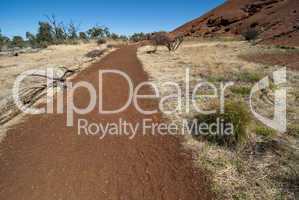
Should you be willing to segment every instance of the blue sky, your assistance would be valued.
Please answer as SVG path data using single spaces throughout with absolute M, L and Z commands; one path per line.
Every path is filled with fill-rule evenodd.
M 55 14 L 58 19 L 67 23 L 72 20 L 80 25 L 80 31 L 84 31 L 95 24 L 108 26 L 113 32 L 129 35 L 135 32 L 148 32 L 164 30 L 169 31 L 193 19 L 198 17 L 209 10 L 224 2 L 225 0 L 145 0 L 141 1 L 133 0 L 84 0 L 49 0 L 45 1 L 29 0 L 24 1 L 16 0 L 1 0 L 0 7 L 0 28 L 3 34 L 10 37 L 16 35 L 24 36 L 26 31 L 36 32 L 38 21 L 46 20 L 45 15 Z

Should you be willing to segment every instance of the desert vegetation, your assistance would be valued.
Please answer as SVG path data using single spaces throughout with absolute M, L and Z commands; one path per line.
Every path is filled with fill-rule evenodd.
M 162 45 L 162 46 L 166 46 L 169 51 L 176 51 L 182 43 L 183 42 L 183 38 L 184 37 L 180 36 L 171 37 L 168 33 L 164 32 L 156 32 L 158 33 L 153 33 L 149 38 L 153 45 L 155 45 L 155 51 L 157 50 L 157 46 Z
M 197 105 L 208 110 L 217 107 L 217 113 L 210 115 L 204 115 L 199 113 L 191 106 L 189 113 L 177 111 L 172 114 L 164 114 L 167 119 L 180 125 L 183 119 L 188 119 L 191 123 L 195 118 L 199 123 L 204 122 L 208 124 L 213 124 L 220 118 L 224 119 L 224 125 L 231 122 L 236 128 L 234 136 L 208 135 L 199 135 L 195 132 L 191 135 L 185 135 L 185 148 L 192 149 L 197 158 L 196 163 L 199 168 L 203 168 L 210 172 L 213 182 L 213 188 L 219 199 L 295 199 L 298 194 L 298 177 L 299 167 L 297 161 L 299 157 L 297 145 L 299 139 L 298 135 L 297 118 L 299 112 L 297 103 L 298 95 L 297 87 L 298 83 L 298 71 L 289 69 L 287 86 L 288 90 L 288 130 L 286 134 L 282 134 L 262 124 L 251 114 L 249 104 L 249 96 L 253 85 L 264 77 L 269 76 L 271 81 L 273 71 L 280 69 L 281 65 L 272 65 L 254 62 L 250 58 L 243 60 L 244 55 L 254 55 L 267 52 L 278 51 L 275 46 L 252 45 L 246 41 L 198 40 L 190 38 L 183 43 L 175 53 L 169 54 L 167 48 L 161 46 L 156 54 L 147 54 L 151 46 L 146 46 L 139 49 L 138 54 L 152 80 L 159 88 L 162 96 L 169 96 L 175 92 L 174 87 L 166 88 L 161 84 L 168 81 L 174 81 L 185 89 L 185 69 L 190 68 L 190 84 L 191 89 L 195 87 L 195 83 L 199 81 L 207 81 L 216 85 L 222 82 L 234 81 L 234 85 L 228 88 L 225 94 L 225 114 L 219 113 L 219 98 L 196 98 Z M 277 89 L 270 81 L 270 87 L 253 95 L 253 107 L 264 116 L 273 117 L 273 92 Z M 163 105 L 168 109 L 173 110 L 177 105 L 176 100 L 170 100 Z M 200 94 L 209 94 L 208 88 L 203 88 Z M 283 49 L 279 51 L 292 51 Z M 182 94 L 184 97 L 188 94 Z
M 59 91 L 60 87 L 67 79 L 88 67 L 88 66 L 116 48 L 108 48 L 108 44 L 117 44 L 120 42 L 114 41 L 109 41 L 107 44 L 99 45 L 95 42 L 82 43 L 77 45 L 68 45 L 64 44 L 51 46 L 33 53 L 23 53 L 18 56 L 1 56 L 0 63 L 0 109 L 1 113 L 0 118 L 0 125 L 5 127 L 7 122 L 8 122 L 15 118 L 20 112 L 14 103 L 12 96 L 12 89 L 16 77 L 23 72 L 29 70 L 39 70 L 40 72 L 35 76 L 31 76 L 22 83 L 21 88 L 21 99 L 25 105 L 29 106 L 44 98 L 51 89 L 47 87 L 46 81 L 51 78 L 45 76 L 46 70 L 49 69 L 53 69 L 56 75 L 53 80 L 54 91 Z M 0 135 L 1 135 L 3 130 L 1 130 Z
M 11 38 L 5 36 L 0 33 L 0 51 L 3 51 L 16 48 L 45 48 L 50 45 L 67 44 L 77 44 L 82 41 L 87 42 L 91 40 L 95 40 L 102 44 L 106 39 L 121 40 L 128 40 L 127 36 L 119 35 L 110 31 L 108 27 L 96 25 L 92 27 L 85 31 L 80 31 L 80 25 L 72 21 L 67 24 L 63 22 L 58 20 L 55 15 L 48 16 L 47 14 L 46 20 L 38 22 L 38 28 L 36 34 L 29 32 L 25 33 L 26 39 L 21 36 L 15 36 Z
M 9 199 L 40 197 L 62 199 L 66 196 L 81 199 L 141 199 L 148 195 L 158 199 L 174 199 L 265 200 L 297 200 L 299 195 L 299 49 L 298 0 L 251 0 L 243 1 L 231 0 L 170 32 L 138 32 L 128 36 L 115 33 L 105 26 L 96 24 L 83 29 L 76 21 L 62 21 L 54 15 L 45 15 L 43 20 L 37 21 L 37 29 L 8 37 L 0 30 L 0 136 L 1 190 L 0 195 Z M 114 108 L 127 98 L 127 92 L 132 88 L 127 88 L 123 80 L 114 76 L 100 80 L 97 76 L 102 69 L 119 70 L 129 75 L 135 90 L 138 83 L 153 84 L 158 97 L 145 102 L 152 87 L 147 86 L 133 93 L 144 101 L 129 103 L 128 107 L 119 114 L 104 114 L 100 108 Z M 55 113 L 30 116 L 24 113 L 17 107 L 12 89 L 18 76 L 29 69 L 32 73 L 20 82 L 18 98 L 25 107 L 39 106 L 53 100 L 55 105 Z M 96 89 L 96 95 L 105 95 L 97 99 L 91 111 L 84 114 L 78 110 L 89 100 L 94 100 L 92 90 L 88 96 L 81 88 L 76 94 L 74 84 L 82 80 Z M 151 119 L 155 126 L 170 123 L 176 127 L 167 127 L 164 135 L 163 127 L 152 127 L 152 135 L 141 137 L 139 121 Z M 127 133 L 110 126 L 114 122 L 120 123 L 125 120 L 125 131 L 136 132 L 131 141 L 126 139 Z M 157 113 L 148 115 L 137 112 L 137 103 L 146 110 L 156 107 Z M 91 133 L 81 134 L 81 116 L 90 126 L 84 130 Z M 286 130 L 275 127 L 277 120 L 283 122 L 286 117 Z M 102 142 L 92 139 L 103 133 L 109 139 Z M 78 128 L 68 126 L 69 118 L 78 121 Z M 104 7 L 107 15 L 121 9 Z M 143 10 L 134 5 L 135 14 Z M 110 135 L 121 135 L 110 141 Z M 100 172 L 95 169 L 105 163 Z M 91 168 L 85 169 L 89 161 Z M 159 132 L 163 137 L 153 135 Z M 76 191 L 83 184 L 83 190 Z M 63 98 L 55 100 L 55 95 Z M 45 184 L 44 177 L 50 180 Z M 273 73 L 279 70 L 282 74 Z M 133 6 L 127 2 L 125 6 Z M 66 3 L 67 9 L 72 8 Z M 151 28 L 149 23 L 146 28 Z
M 132 34 L 132 36 L 130 38 L 131 41 L 134 42 L 138 42 L 146 40 L 149 40 L 151 35 L 150 33 L 146 33 L 140 32 L 141 33 L 136 33 Z
M 148 41 L 156 48 L 153 50 L 151 50 L 147 53 L 156 53 L 158 45 L 159 46 L 165 46 L 170 51 L 175 51 L 179 48 L 182 43 L 184 39 L 185 38 L 181 35 L 177 35 L 175 36 L 170 34 L 170 33 L 163 31 L 159 31 L 161 32 L 143 33 L 137 33 L 133 34 L 130 38 L 130 41 L 135 42 Z
M 213 114 L 209 115 L 205 115 L 201 114 L 194 116 L 198 123 L 205 123 L 210 126 L 214 123 L 217 123 L 218 118 L 223 120 L 223 125 L 225 128 L 228 124 L 232 124 L 234 128 L 234 134 L 230 135 L 212 135 L 207 132 L 203 135 L 196 132 L 195 131 L 193 136 L 197 139 L 203 139 L 221 146 L 225 146 L 228 148 L 234 148 L 238 145 L 246 141 L 249 137 L 247 131 L 248 126 L 250 122 L 250 116 L 249 111 L 246 107 L 243 102 L 236 102 L 230 101 L 232 102 L 226 102 L 225 109 L 225 113 L 220 113 L 220 104 L 213 105 L 217 112 Z M 217 126 L 211 131 L 216 132 Z
M 46 15 L 46 20 L 40 21 L 38 22 L 38 26 L 36 34 L 30 32 L 26 32 L 25 37 L 19 36 L 14 36 L 11 38 L 7 37 L 2 34 L 0 28 L 0 51 L 15 51 L 20 49 L 29 48 L 31 49 L 44 48 L 48 47 L 49 45 L 72 44 L 78 44 L 81 42 L 85 43 L 91 41 L 96 41 L 100 45 L 105 43 L 109 40 L 115 40 L 137 42 L 146 41 L 150 41 L 155 47 L 160 46 L 166 46 L 169 51 L 176 51 L 183 42 L 183 36 L 172 36 L 168 33 L 163 31 L 150 33 L 135 33 L 130 36 L 121 35 L 111 32 L 108 27 L 96 25 L 92 27 L 85 31 L 80 31 L 80 25 L 75 23 L 73 20 L 68 23 L 61 21 L 54 15 Z M 152 51 L 155 52 L 156 50 Z
M 113 50 L 119 45 L 126 43 L 129 38 L 111 32 L 108 27 L 96 25 L 85 31 L 80 31 L 80 26 L 72 21 L 67 24 L 57 19 L 55 15 L 46 16 L 46 20 L 38 22 L 38 28 L 35 34 L 26 31 L 26 40 L 20 36 L 15 36 L 11 38 L 5 36 L 0 33 L 0 49 L 1 53 L 0 68 L 1 73 L 0 80 L 1 84 L 0 101 L 0 108 L 1 112 L 0 119 L 0 124 L 4 125 L 20 113 L 13 101 L 11 94 L 11 90 L 16 77 L 24 71 L 34 69 L 46 70 L 48 68 L 54 69 L 56 74 L 61 74 L 53 85 L 59 86 L 59 81 L 63 82 L 70 76 L 82 70 L 94 61 L 102 57 Z M 48 77 L 43 77 L 41 75 L 33 77 L 22 86 L 22 101 L 29 106 L 33 104 L 47 94 L 49 88 L 44 84 Z
M 254 28 L 248 28 L 246 31 L 242 32 L 242 36 L 243 36 L 245 40 L 249 41 L 253 41 L 257 39 L 259 34 L 257 30 Z

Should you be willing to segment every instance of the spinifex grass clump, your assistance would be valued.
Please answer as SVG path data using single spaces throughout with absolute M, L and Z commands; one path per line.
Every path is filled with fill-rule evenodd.
M 231 91 L 236 94 L 243 96 L 249 96 L 250 94 L 251 89 L 250 87 L 240 86 L 235 86 L 231 88 Z
M 257 126 L 255 129 L 256 134 L 260 136 L 267 137 L 265 138 L 270 138 L 274 136 L 276 132 L 272 129 L 264 126 Z
M 210 128 L 201 129 L 199 133 L 196 129 L 194 136 L 199 139 L 205 139 L 210 142 L 215 143 L 222 146 L 233 147 L 245 141 L 248 137 L 247 128 L 250 122 L 250 114 L 243 103 L 239 102 L 227 102 L 225 105 L 225 109 L 224 113 L 220 113 L 220 106 L 218 106 L 216 114 L 204 115 L 201 114 L 195 117 L 196 121 L 202 127 L 206 126 Z M 226 129 L 229 128 L 229 131 L 222 129 Z M 232 134 L 226 134 L 230 132 Z
M 245 82 L 250 83 L 255 83 L 262 79 L 264 77 L 261 74 L 249 72 L 245 71 L 246 72 L 243 72 L 237 75 L 237 81 Z

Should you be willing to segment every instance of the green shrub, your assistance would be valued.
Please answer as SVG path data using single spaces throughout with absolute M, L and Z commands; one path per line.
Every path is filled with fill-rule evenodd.
M 248 29 L 242 33 L 242 35 L 246 41 L 251 41 L 256 40 L 259 34 L 257 30 L 253 28 L 249 28 L 251 29 Z
M 48 42 L 44 41 L 40 41 L 37 45 L 38 48 L 47 48 L 50 44 Z
M 120 36 L 119 35 L 115 33 L 111 33 L 110 38 L 114 40 L 116 40 L 120 38 Z
M 220 114 L 219 108 L 215 114 L 205 115 L 201 114 L 195 117 L 198 124 L 204 123 L 209 125 L 210 128 L 212 125 L 222 120 L 223 126 L 226 127 L 230 124 L 234 125 L 233 126 L 233 134 L 229 135 L 223 134 L 212 134 L 208 131 L 203 134 L 195 134 L 194 136 L 200 139 L 205 139 L 216 144 L 229 147 L 233 147 L 240 143 L 245 142 L 248 137 L 247 132 L 247 128 L 251 120 L 250 118 L 250 114 L 243 103 L 239 102 L 229 102 L 225 104 L 225 112 Z M 212 131 L 214 132 L 216 127 Z
M 62 44 L 66 41 L 68 37 L 66 32 L 63 27 L 57 27 L 53 28 L 54 30 L 54 34 L 53 39 L 54 37 L 54 43 L 57 44 Z
M 47 22 L 39 22 L 39 26 L 37 36 L 36 34 L 36 38 L 37 42 L 41 44 L 42 43 L 53 44 L 54 39 L 53 38 L 53 27 Z
M 134 33 L 131 37 L 130 35 L 130 40 L 134 42 L 138 42 L 149 39 L 149 34 L 144 33 L 140 32 L 142 33 Z
M 87 41 L 89 39 L 86 33 L 84 32 L 79 32 L 79 36 L 80 40 Z
M 125 35 L 120 35 L 119 38 L 120 40 L 127 41 L 128 39 L 129 38 Z
M 237 75 L 237 80 L 240 81 L 244 82 L 253 83 L 260 81 L 262 78 L 262 76 L 260 74 L 247 72 L 241 72 L 241 73 Z
M 255 129 L 255 133 L 260 136 L 267 137 L 272 137 L 274 136 L 276 132 L 272 129 L 267 127 L 261 126 L 257 126 Z
M 250 87 L 242 86 L 233 86 L 235 87 L 231 87 L 231 91 L 236 94 L 243 95 L 241 96 L 246 96 L 250 95 L 251 89 Z
M 26 37 L 31 47 L 34 48 L 38 47 L 38 45 L 35 35 L 29 32 L 26 32 Z
M 20 36 L 14 36 L 11 42 L 11 46 L 14 47 L 20 47 L 21 48 L 25 46 L 25 43 L 22 37 Z
M 2 48 L 7 47 L 9 46 L 11 41 L 10 40 L 9 38 L 3 35 L 2 36 L 1 30 L 0 28 L 0 50 L 1 52 Z
M 2 48 L 8 48 L 6 47 L 10 46 L 11 41 L 9 40 L 11 39 L 5 36 L 2 36 L 0 39 L 0 50 L 1 52 Z
M 106 28 L 98 26 L 97 26 L 90 28 L 87 32 L 87 33 L 89 37 L 89 38 L 93 39 L 97 39 L 105 37 L 106 34 L 107 36 L 106 30 L 107 32 Z
M 209 76 L 207 79 L 208 82 L 215 83 L 213 82 L 219 83 L 217 82 L 222 82 L 226 81 L 227 78 L 223 76 L 219 75 L 220 76 L 212 75 L 214 76 Z
M 77 36 L 78 28 L 75 24 L 75 23 L 71 21 L 68 26 L 67 31 L 67 38 L 70 40 L 74 40 L 78 39 L 78 34 Z

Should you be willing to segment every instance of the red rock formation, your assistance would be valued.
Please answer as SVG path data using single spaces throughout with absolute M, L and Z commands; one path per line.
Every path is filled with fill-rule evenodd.
M 222 5 L 216 8 L 204 15 L 178 28 L 171 33 L 176 34 L 183 34 L 186 36 L 201 36 L 226 35 L 239 35 L 249 29 L 256 29 L 259 33 L 259 37 L 263 43 L 293 46 L 299 46 L 299 0 L 228 0 Z

